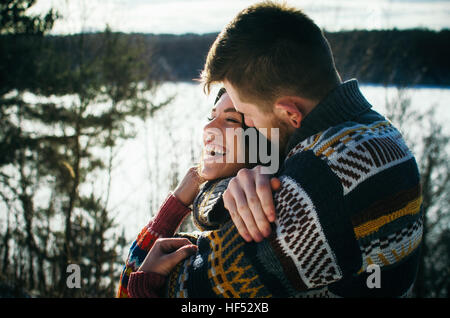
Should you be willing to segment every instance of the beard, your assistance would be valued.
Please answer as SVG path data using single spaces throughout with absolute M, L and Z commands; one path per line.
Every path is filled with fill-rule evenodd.
M 274 128 L 278 128 L 279 130 L 279 135 L 278 148 L 281 156 L 285 153 L 288 142 L 290 137 L 293 132 L 289 124 L 288 124 L 282 120 L 276 117 L 275 116 L 272 120 L 272 127 Z
M 270 155 L 278 157 L 278 162 L 283 162 L 284 160 L 286 149 L 291 135 L 294 129 L 287 123 L 283 121 L 277 117 L 273 116 L 270 121 L 270 128 L 265 128 L 266 134 L 262 133 L 261 135 L 269 142 L 269 149 Z M 273 132 L 275 128 L 276 133 Z

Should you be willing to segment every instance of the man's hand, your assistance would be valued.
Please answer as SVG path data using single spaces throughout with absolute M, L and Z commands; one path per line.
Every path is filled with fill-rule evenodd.
M 257 166 L 252 169 L 241 169 L 234 178 L 230 180 L 227 189 L 223 194 L 224 206 L 228 210 L 233 221 L 240 234 L 245 241 L 249 242 L 253 241 L 260 242 L 271 234 L 271 228 L 270 223 L 275 221 L 275 209 L 273 201 L 272 190 L 277 191 L 280 187 L 280 181 L 276 178 L 270 178 L 270 175 L 261 173 L 261 166 Z
M 140 271 L 157 273 L 162 275 L 167 276 L 177 264 L 186 258 L 197 252 L 197 246 L 192 244 L 187 238 L 162 238 L 157 240 L 147 255 L 144 261 L 138 270 Z

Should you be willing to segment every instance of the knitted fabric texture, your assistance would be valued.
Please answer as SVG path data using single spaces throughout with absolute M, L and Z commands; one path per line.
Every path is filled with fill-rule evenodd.
M 153 273 L 136 272 L 144 260 L 157 238 L 175 236 L 189 239 L 192 243 L 196 244 L 198 237 L 197 233 L 175 233 L 184 218 L 190 211 L 173 195 L 169 195 L 154 218 L 143 229 L 131 246 L 126 263 L 121 275 L 120 282 L 117 294 L 118 298 L 137 297 L 158 297 L 158 291 L 166 278 Z M 222 194 L 225 190 L 231 177 L 218 180 L 206 182 L 202 187 L 193 204 L 193 216 L 194 222 L 200 230 L 213 229 L 217 229 L 226 222 L 230 217 L 228 212 L 223 205 Z M 130 294 L 128 288 L 131 287 Z
M 260 243 L 245 243 L 230 220 L 217 229 L 203 232 L 198 239 L 198 253 L 179 264 L 169 276 L 165 296 L 170 297 L 403 297 L 409 294 L 415 280 L 423 228 L 421 205 L 422 201 L 419 174 L 416 162 L 398 130 L 382 116 L 373 110 L 361 93 L 355 79 L 342 84 L 328 96 L 302 121 L 302 125 L 290 139 L 285 159 L 277 175 L 281 182 L 281 189 L 273 195 L 277 216 L 271 236 Z M 380 267 L 381 288 L 370 288 L 366 282 L 371 272 L 366 269 L 371 263 Z
M 200 192 L 195 199 L 193 205 L 193 219 L 196 226 L 203 231 L 218 229 L 230 219 L 230 216 L 228 212 L 224 207 L 222 195 L 226 189 L 231 178 L 222 179 L 213 181 L 208 181 L 202 188 Z
M 163 287 L 166 280 L 165 276 L 155 273 L 150 272 L 150 273 L 139 271 L 130 274 L 128 285 L 128 289 L 129 297 L 134 298 L 155 298 L 159 297 L 158 291 Z
M 144 227 L 131 247 L 124 267 L 121 274 L 117 295 L 118 298 L 128 298 L 129 294 L 127 289 L 131 273 L 136 272 L 143 262 L 148 252 L 154 244 L 157 239 L 161 237 L 172 237 L 184 218 L 190 211 L 190 209 L 186 207 L 174 196 L 171 193 L 165 200 L 156 216 Z M 149 282 L 147 280 L 144 286 L 148 286 Z M 154 288 L 158 288 L 159 280 Z M 150 280 L 151 278 L 146 279 Z

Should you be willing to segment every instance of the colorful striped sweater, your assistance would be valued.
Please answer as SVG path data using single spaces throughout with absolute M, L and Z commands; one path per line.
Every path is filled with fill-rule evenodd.
M 191 211 L 191 210 L 182 204 L 173 194 L 169 194 L 156 215 L 141 231 L 131 247 L 124 267 L 121 274 L 117 295 L 118 298 L 127 298 L 130 296 L 127 288 L 130 279 L 142 264 L 147 254 L 158 238 L 163 237 L 172 237 L 183 220 Z M 153 273 L 150 275 L 146 275 L 145 279 L 135 279 L 136 283 L 141 283 L 141 286 L 150 290 L 141 292 L 151 297 L 157 297 L 159 289 L 164 285 L 165 278 Z
M 155 218 L 158 222 L 151 221 L 142 231 L 132 248 L 123 273 L 121 280 L 122 297 L 126 296 L 134 298 L 152 298 L 161 297 L 161 289 L 164 285 L 166 281 L 166 277 L 153 273 L 144 272 L 135 270 L 142 264 L 148 251 L 153 245 L 155 238 L 151 239 L 152 243 L 145 246 L 139 243 L 146 241 L 145 237 L 161 236 L 162 231 L 160 227 L 164 224 L 165 231 L 164 232 L 165 236 L 185 237 L 191 240 L 195 244 L 199 236 L 194 233 L 178 233 L 174 234 L 179 225 L 184 217 L 184 213 L 179 213 L 185 209 L 175 196 L 170 195 L 161 208 Z M 208 181 L 201 188 L 193 203 L 193 220 L 198 229 L 204 231 L 218 229 L 229 220 L 231 219 L 228 211 L 224 208 L 222 196 L 231 178 L 225 178 L 217 180 Z
M 302 126 L 291 137 L 283 164 L 278 174 L 282 189 L 274 194 L 277 217 L 271 237 L 260 243 L 247 243 L 242 239 L 231 221 L 227 221 L 217 229 L 202 232 L 197 241 L 198 253 L 178 265 L 169 276 L 164 291 L 166 297 L 403 297 L 410 293 L 416 276 L 422 232 L 421 192 L 419 172 L 414 157 L 403 140 L 400 133 L 389 121 L 373 110 L 361 93 L 356 80 L 349 80 L 328 95 L 302 122 Z M 373 264 L 378 266 L 380 284 L 375 287 L 367 283 L 372 273 L 367 268 Z

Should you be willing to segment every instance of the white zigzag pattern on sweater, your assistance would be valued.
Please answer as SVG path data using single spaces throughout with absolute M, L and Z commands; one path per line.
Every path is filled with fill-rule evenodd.
M 361 250 L 363 262 L 362 269 L 365 271 L 368 265 L 372 263 L 380 266 L 381 267 L 396 263 L 402 258 L 406 256 L 414 250 L 422 240 L 423 225 L 421 217 L 411 225 L 387 236 L 383 238 L 371 241 L 369 245 L 365 246 L 361 246 Z
M 309 288 L 314 288 L 325 285 L 338 280 L 342 278 L 342 273 L 337 263 L 336 258 L 328 243 L 321 226 L 314 206 L 310 198 L 293 179 L 287 176 L 280 176 L 281 190 L 276 193 L 274 198 L 278 215 L 276 223 L 277 241 L 285 255 L 291 258 L 297 269 L 300 277 L 304 283 Z
M 289 152 L 288 158 L 297 153 L 308 150 L 312 150 L 320 159 L 325 160 L 334 173 L 339 177 L 343 186 L 344 196 L 349 193 L 365 180 L 374 175 L 384 170 L 408 160 L 414 157 L 404 142 L 399 131 L 387 121 L 380 121 L 369 125 L 362 125 L 360 124 L 349 127 L 345 127 L 329 136 L 328 130 L 310 137 L 301 142 Z

